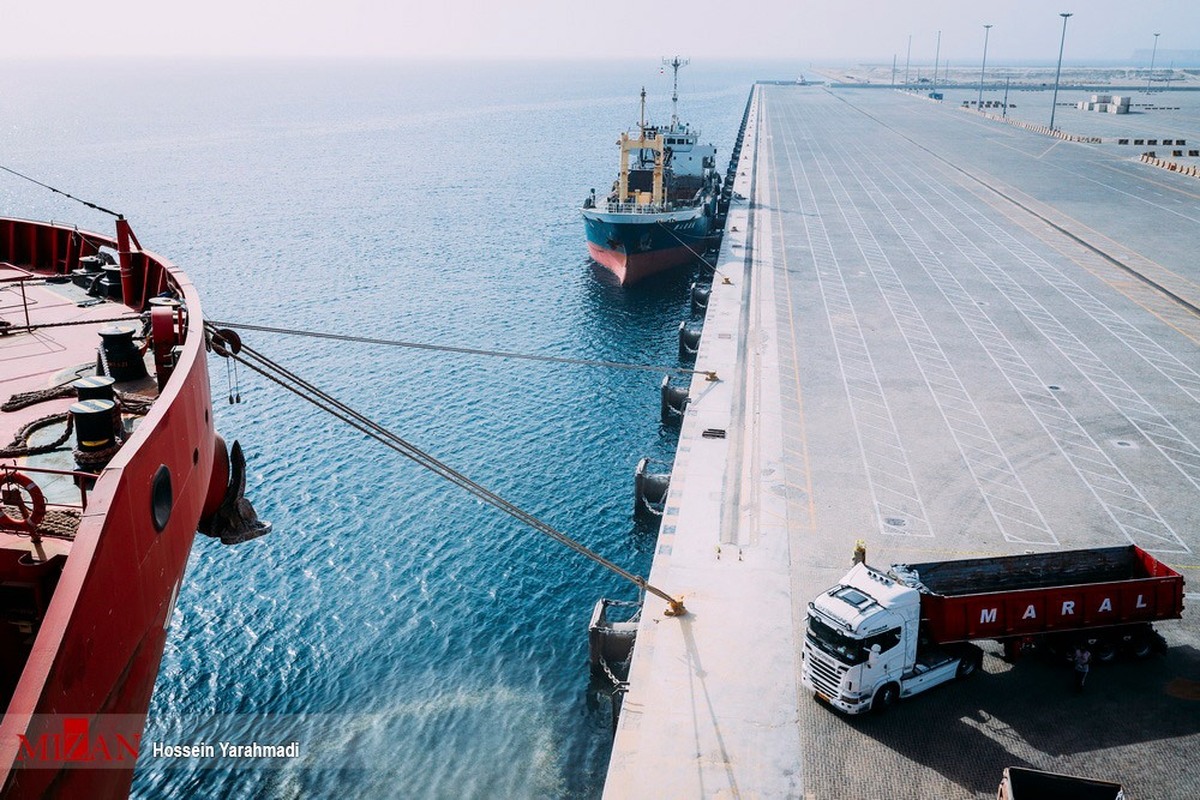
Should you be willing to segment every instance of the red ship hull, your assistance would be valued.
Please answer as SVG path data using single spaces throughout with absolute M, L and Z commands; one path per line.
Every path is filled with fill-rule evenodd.
M 589 253 L 593 259 L 614 274 L 620 286 L 632 285 L 654 274 L 695 261 L 696 257 L 694 250 L 684 246 L 633 254 L 606 248 L 589 241 L 588 245 Z
M 173 372 L 140 424 L 96 479 L 48 603 L 42 611 L 33 644 L 0 723 L 0 795 L 4 798 L 112 798 L 128 796 L 136 753 L 173 610 L 193 540 L 224 452 L 214 430 L 199 297 L 184 274 L 164 259 L 139 249 L 137 256 L 146 266 L 141 296 L 154 293 L 151 279 L 179 294 L 187 310 L 186 336 L 176 352 Z M 62 227 L 0 219 L 0 261 L 28 270 L 63 273 L 78 256 L 80 234 Z M 169 517 L 157 531 L 152 488 L 163 465 L 169 470 Z M 80 748 L 64 756 L 59 747 L 65 724 L 91 732 Z M 49 568 L 10 557 L 0 561 L 6 579 L 30 571 Z M 84 245 L 117 247 L 116 240 L 83 233 Z

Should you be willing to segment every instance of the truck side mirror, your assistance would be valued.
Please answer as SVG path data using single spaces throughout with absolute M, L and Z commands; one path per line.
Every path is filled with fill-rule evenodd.
M 881 652 L 881 645 L 877 643 L 870 646 L 868 653 L 868 666 L 873 667 L 876 663 Z

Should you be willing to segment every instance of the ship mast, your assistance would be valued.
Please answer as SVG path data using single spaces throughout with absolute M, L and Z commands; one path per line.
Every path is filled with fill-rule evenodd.
M 673 130 L 677 128 L 678 124 L 677 106 L 678 96 L 678 73 L 680 68 L 689 64 L 691 60 L 685 58 L 681 59 L 678 55 L 671 59 L 663 58 L 662 64 L 673 68 L 673 82 L 672 105 L 671 128 Z
M 643 85 L 640 95 L 640 120 L 639 127 L 642 139 L 645 139 L 645 111 L 646 91 Z

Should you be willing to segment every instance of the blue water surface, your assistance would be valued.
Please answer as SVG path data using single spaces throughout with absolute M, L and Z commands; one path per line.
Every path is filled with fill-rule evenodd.
M 676 364 L 676 326 L 687 314 L 686 271 L 621 290 L 590 266 L 578 207 L 590 188 L 605 192 L 616 174 L 616 134 L 637 122 L 637 91 L 646 85 L 651 119 L 668 119 L 670 83 L 656 63 L 144 62 L 0 62 L 0 163 L 129 216 L 142 244 L 184 266 L 197 286 L 208 318 L 398 339 L 650 364 Z M 323 723 L 300 759 L 242 764 L 142 757 L 133 793 L 144 798 L 598 797 L 611 745 L 610 708 L 588 673 L 585 631 L 592 605 L 599 596 L 634 597 L 620 580 L 242 368 L 233 377 L 221 361 L 211 365 L 219 428 L 243 442 L 250 461 L 249 494 L 276 530 L 266 538 L 231 549 L 198 537 L 180 594 L 153 699 L 145 742 L 172 740 L 174 722 L 212 721 L 209 742 L 249 743 L 298 715 L 317 715 Z M 659 427 L 657 374 L 492 359 L 247 333 L 250 344 L 507 498 L 629 569 L 647 573 L 655 534 L 632 521 L 632 470 L 640 457 L 672 458 L 675 434 Z M 770 68 L 698 62 L 681 73 L 680 116 L 700 127 L 725 164 L 752 81 Z M 0 213 L 109 230 L 108 218 L 7 176 L 0 179 Z

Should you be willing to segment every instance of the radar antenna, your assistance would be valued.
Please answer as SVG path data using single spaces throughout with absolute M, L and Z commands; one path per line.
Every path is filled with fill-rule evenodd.
M 671 128 L 674 129 L 678 126 L 677 103 L 678 99 L 678 73 L 680 68 L 689 64 L 691 59 L 681 58 L 676 55 L 673 59 L 663 58 L 662 62 L 664 66 L 671 66 L 673 69 L 673 82 L 672 105 Z

